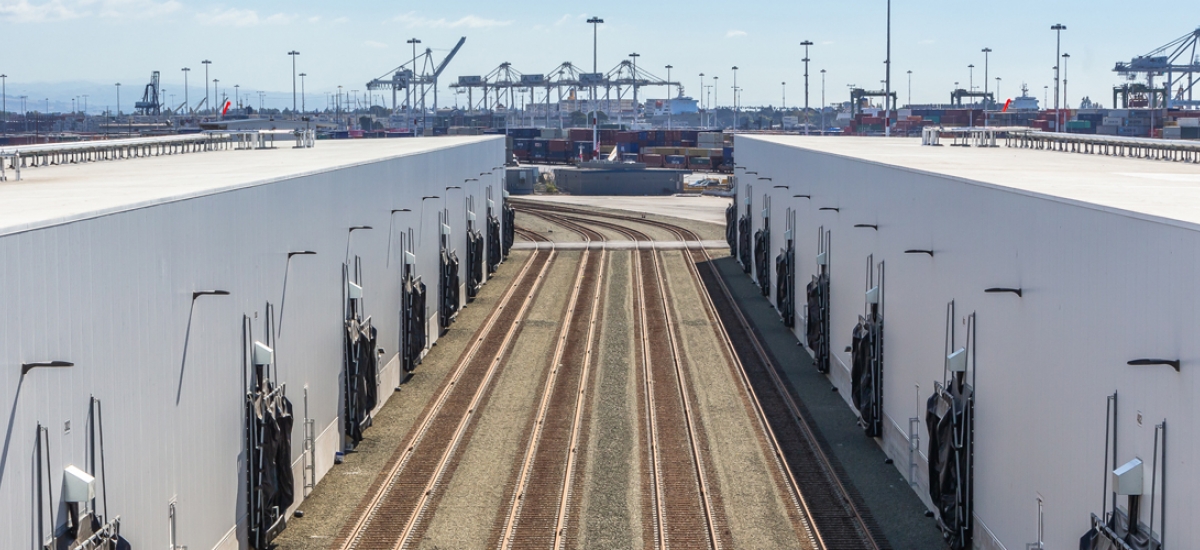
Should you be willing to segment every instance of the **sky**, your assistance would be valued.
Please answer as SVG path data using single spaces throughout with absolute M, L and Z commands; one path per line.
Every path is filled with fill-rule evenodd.
M 707 86 L 718 76 L 715 103 L 730 105 L 735 65 L 743 105 L 781 105 L 803 105 L 803 41 L 811 40 L 809 105 L 821 105 L 823 68 L 826 103 L 848 100 L 848 85 L 880 89 L 885 75 L 886 0 L 857 2 L 740 0 L 734 3 L 691 0 L 572 2 L 455 0 L 443 2 L 265 0 L 228 3 L 199 0 L 0 0 L 0 73 L 6 74 L 8 110 L 20 111 L 18 96 L 26 94 L 28 110 L 69 110 L 72 98 L 87 93 L 90 112 L 116 105 L 116 83 L 120 81 L 122 110 L 127 112 L 155 69 L 161 71 L 168 102 L 183 102 L 183 67 L 190 67 L 188 93 L 193 105 L 203 94 L 203 59 L 211 60 L 209 76 L 232 97 L 236 92 L 254 106 L 262 90 L 267 107 L 290 107 L 292 80 L 291 50 L 297 50 L 297 72 L 305 72 L 306 107 L 324 107 L 327 91 L 365 90 L 365 82 L 384 75 L 413 56 L 407 38 L 419 38 L 439 62 L 464 35 L 468 40 L 441 78 L 441 105 L 454 104 L 455 96 L 447 86 L 461 75 L 485 75 L 505 61 L 522 73 L 546 73 L 567 60 L 586 70 L 592 66 L 592 28 L 585 19 L 599 15 L 598 52 L 600 70 L 607 71 L 636 51 L 639 67 L 666 78 L 668 63 L 687 96 L 700 97 L 700 72 Z M 1112 65 L 1147 53 L 1200 27 L 1200 2 L 1173 2 L 1167 15 L 1130 14 L 1130 3 L 1112 0 L 988 3 L 938 0 L 892 2 L 892 82 L 902 104 L 909 102 L 907 71 L 912 71 L 912 102 L 947 102 L 956 81 L 964 88 L 971 79 L 981 89 L 984 84 L 984 47 L 991 48 L 987 70 L 989 90 L 994 91 L 999 76 L 1001 99 L 1018 95 L 1023 82 L 1039 100 L 1053 80 L 1056 23 L 1065 24 L 1061 51 L 1069 53 L 1067 99 L 1076 107 L 1082 95 L 1110 104 L 1112 85 L 1120 83 Z M 667 90 L 648 89 L 642 94 L 663 98 Z

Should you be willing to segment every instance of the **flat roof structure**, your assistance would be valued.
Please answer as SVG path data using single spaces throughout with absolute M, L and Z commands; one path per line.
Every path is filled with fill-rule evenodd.
M 882 139 L 868 137 L 752 136 L 757 140 L 851 158 L 866 162 L 947 176 L 975 184 L 990 185 L 1033 196 L 1130 215 L 1138 218 L 1177 222 L 1194 229 L 1200 229 L 1200 165 L 1143 159 L 1100 156 L 1003 147 L 993 148 L 922 146 L 919 138 Z
M 9 234 L 161 204 L 365 164 L 499 138 L 492 136 L 455 136 L 424 139 L 337 140 L 320 141 L 315 148 L 295 149 L 286 146 L 263 150 L 223 150 L 105 162 L 30 168 L 22 171 L 22 181 L 0 182 L 0 235 Z

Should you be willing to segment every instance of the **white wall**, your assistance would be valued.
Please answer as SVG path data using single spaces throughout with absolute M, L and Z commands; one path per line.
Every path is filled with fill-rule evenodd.
M 0 237 L 0 416 L 5 432 L 0 464 L 0 548 L 31 548 L 36 538 L 35 427 L 39 421 L 49 427 L 56 524 L 66 521 L 59 494 L 63 467 L 71 463 L 86 469 L 88 395 L 103 400 L 109 513 L 122 516 L 122 533 L 138 548 L 167 548 L 167 504 L 177 501 L 178 544 L 200 549 L 232 545 L 231 532 L 244 540 L 242 314 L 252 315 L 256 337 L 262 339 L 264 304 L 271 301 L 280 312 L 287 252 L 308 249 L 319 254 L 292 258 L 276 349 L 279 374 L 296 413 L 291 452 L 299 475 L 303 443 L 303 388 L 308 388 L 308 411 L 319 435 L 317 471 L 326 473 L 338 444 L 342 358 L 342 263 L 347 254 L 347 227 L 370 224 L 374 230 L 353 232 L 348 254 L 363 257 L 365 310 L 372 317 L 390 365 L 380 379 L 380 398 L 387 399 L 396 383 L 401 231 L 422 225 L 418 268 L 429 288 L 430 326 L 436 327 L 438 208 L 451 207 L 454 246 L 465 261 L 464 194 L 475 196 L 479 222 L 486 223 L 485 187 L 491 186 L 498 206 L 502 203 L 503 171 L 480 177 L 503 160 L 504 141 L 496 139 L 400 157 Z M 53 359 L 75 362 L 72 369 L 36 369 L 20 377 L 20 363 Z M 387 266 L 390 209 L 411 207 L 413 214 L 395 214 L 391 267 Z M 423 194 L 446 197 L 449 185 L 463 185 L 446 199 L 425 201 L 423 222 L 418 222 Z M 232 296 L 191 298 L 192 291 L 206 289 L 229 290 Z M 302 497 L 302 476 L 296 475 L 298 499 Z
M 797 338 L 803 339 L 804 286 L 815 272 L 816 230 L 821 224 L 832 231 L 832 379 L 848 402 L 851 330 L 864 307 L 864 279 L 867 254 L 886 262 L 884 407 L 886 430 L 881 443 L 902 475 L 908 476 L 908 418 L 920 416 L 922 453 L 928 445 L 915 384 L 923 401 L 942 378 L 946 302 L 956 300 L 962 346 L 964 316 L 977 311 L 976 545 L 1019 549 L 1036 540 L 1038 495 L 1044 498 L 1047 548 L 1074 548 L 1102 503 L 1106 396 L 1119 389 L 1118 465 L 1138 456 L 1147 463 L 1146 482 L 1149 486 L 1155 423 L 1168 420 L 1166 542 L 1179 548 L 1200 539 L 1200 528 L 1187 517 L 1200 506 L 1195 463 L 1200 454 L 1196 370 L 1200 356 L 1200 313 L 1194 281 L 1200 278 L 1200 232 L 1190 224 L 1111 211 L 949 177 L 889 166 L 737 136 L 738 163 L 758 176 L 740 175 L 739 192 L 753 183 L 754 229 L 761 228 L 762 193 L 773 192 L 772 235 L 773 256 L 783 244 L 784 210 L 797 208 Z M 1131 367 L 1126 361 L 1145 357 L 1183 359 L 1181 374 L 1168 367 Z M 925 460 L 918 461 L 919 494 L 928 503 Z M 1021 287 L 1025 296 L 983 293 L 987 287 Z M 933 249 L 936 256 L 902 254 L 905 249 Z M 878 232 L 854 224 L 879 224 Z M 812 200 L 791 198 L 796 194 L 812 194 Z M 841 212 L 819 211 L 819 207 L 839 207 Z

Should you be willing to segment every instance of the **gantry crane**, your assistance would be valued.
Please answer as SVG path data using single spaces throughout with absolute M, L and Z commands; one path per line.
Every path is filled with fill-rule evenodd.
M 152 74 L 151 82 L 145 86 L 143 98 L 135 103 L 135 109 L 140 110 L 143 115 L 159 115 L 161 111 L 160 90 L 160 71 L 153 71 Z
M 397 105 L 397 91 L 406 90 L 406 103 L 411 110 L 418 100 L 424 105 L 424 99 L 429 87 L 433 89 L 434 99 L 434 111 L 438 108 L 437 82 L 439 77 L 467 40 L 463 36 L 445 58 L 437 66 L 433 64 L 432 49 L 427 48 L 423 54 L 415 59 L 408 61 L 379 77 L 370 81 L 366 85 L 368 90 L 392 90 L 392 110 L 396 113 Z M 419 97 L 414 98 L 412 92 L 418 85 L 420 89 Z M 421 65 L 421 69 L 418 74 L 418 67 L 414 63 Z
M 1145 55 L 1136 57 L 1129 62 L 1118 62 L 1113 70 L 1130 81 L 1137 80 L 1139 76 L 1145 75 L 1146 86 L 1125 84 L 1114 88 L 1114 104 L 1118 96 L 1124 96 L 1124 103 L 1128 106 L 1132 94 L 1141 94 L 1149 96 L 1148 106 L 1152 108 L 1200 108 L 1200 101 L 1195 100 L 1193 94 L 1200 72 L 1200 59 L 1197 55 L 1200 44 L 1200 28 L 1197 29 L 1158 48 Z M 1159 87 L 1155 87 L 1155 77 L 1166 76 L 1166 81 Z M 1166 98 L 1163 106 L 1159 101 L 1160 97 Z

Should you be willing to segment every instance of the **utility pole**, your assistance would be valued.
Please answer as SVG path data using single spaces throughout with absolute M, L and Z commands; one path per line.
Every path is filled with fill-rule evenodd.
M 887 0 L 887 27 L 886 36 L 887 48 L 886 46 L 885 73 L 885 137 L 890 137 L 891 116 L 891 101 L 890 70 L 891 60 L 890 56 L 891 48 L 891 0 Z
M 1056 31 L 1056 55 L 1055 78 L 1055 101 L 1054 103 L 1056 112 L 1055 127 L 1055 132 L 1061 132 L 1060 112 L 1060 106 L 1059 102 L 1060 98 L 1059 91 L 1060 75 L 1058 61 L 1061 54 L 1061 32 L 1068 28 L 1062 24 L 1055 24 L 1050 29 Z
M 201 61 L 205 66 L 205 106 L 210 109 L 213 107 L 209 99 L 208 87 L 207 86 L 209 79 L 209 66 L 212 62 L 207 59 Z
M 809 135 L 809 124 L 810 120 L 809 115 L 809 64 L 810 60 L 809 55 L 809 46 L 815 44 L 810 40 L 804 40 L 801 44 L 805 49 L 805 54 L 802 60 L 804 64 L 805 92 L 805 103 L 804 107 L 805 121 L 805 135 Z
M 306 112 L 305 95 L 304 80 L 307 75 L 304 72 L 299 74 L 301 81 L 301 112 Z
M 292 58 L 293 80 L 293 107 L 292 112 L 294 121 L 297 119 L 297 104 L 296 81 L 296 57 L 301 53 L 295 50 L 292 50 L 287 53 Z

